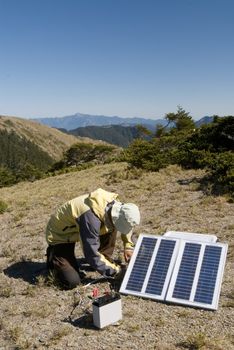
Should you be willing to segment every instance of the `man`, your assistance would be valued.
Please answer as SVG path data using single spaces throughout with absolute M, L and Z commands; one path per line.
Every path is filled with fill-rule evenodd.
M 80 241 L 86 261 L 97 271 L 105 277 L 113 277 L 119 274 L 121 270 L 119 265 L 115 264 L 111 258 L 115 246 L 117 231 L 121 232 L 121 236 L 124 246 L 124 255 L 126 263 L 130 260 L 134 246 L 131 238 L 133 227 L 140 223 L 140 215 L 138 207 L 132 203 L 122 203 L 117 200 L 118 194 L 106 191 L 100 188 L 93 192 L 80 196 L 69 201 L 64 204 L 51 216 L 46 229 L 46 239 L 48 244 L 47 253 L 47 265 L 50 270 L 54 271 L 55 275 L 62 284 L 67 288 L 73 288 L 82 282 L 79 269 L 74 252 L 76 242 Z

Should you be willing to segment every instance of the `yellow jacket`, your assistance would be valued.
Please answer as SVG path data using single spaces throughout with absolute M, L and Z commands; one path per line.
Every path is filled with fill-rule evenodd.
M 108 261 L 98 250 L 100 246 L 99 236 L 108 233 L 107 221 L 106 218 L 108 205 L 110 205 L 118 198 L 118 194 L 112 192 L 108 192 L 100 188 L 93 192 L 75 198 L 67 202 L 58 208 L 56 212 L 52 215 L 47 225 L 46 232 L 46 239 L 48 244 L 52 245 L 64 243 L 68 243 L 81 241 L 84 254 L 90 265 L 102 274 L 111 275 L 119 270 L 118 266 Z M 131 237 L 125 235 L 121 235 L 125 248 L 133 247 Z

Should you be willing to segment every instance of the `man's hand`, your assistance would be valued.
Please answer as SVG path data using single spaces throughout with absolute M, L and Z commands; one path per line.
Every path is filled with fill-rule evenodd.
M 125 249 L 124 252 L 124 258 L 126 263 L 128 263 L 130 260 L 132 256 L 133 252 L 133 250 L 131 249 Z
M 109 281 L 111 290 L 118 291 L 119 291 L 120 288 L 126 271 L 127 267 L 128 266 L 123 265 L 122 264 L 118 273 L 117 273 L 108 280 Z

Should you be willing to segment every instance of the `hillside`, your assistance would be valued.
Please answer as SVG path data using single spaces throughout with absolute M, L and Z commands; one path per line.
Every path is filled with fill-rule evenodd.
M 51 166 L 55 160 L 51 157 L 33 142 L 18 134 L 12 130 L 9 132 L 4 129 L 0 129 L 0 187 L 4 184 L 6 185 L 12 183 L 20 181 L 23 179 L 28 178 L 29 175 L 35 177 L 35 174 L 38 178 L 40 172 L 46 172 Z M 25 171 L 27 167 L 27 171 Z
M 9 132 L 13 131 L 20 136 L 24 137 L 38 146 L 51 157 L 56 160 L 59 160 L 62 156 L 64 151 L 77 141 L 77 138 L 71 135 L 64 134 L 60 131 L 38 123 L 34 121 L 15 117 L 5 116 L 0 116 L 0 129 L 6 130 Z
M 197 126 L 195 127 L 199 127 L 205 124 L 207 124 L 211 123 L 214 119 L 214 117 L 212 116 L 204 116 L 204 117 L 197 121 L 196 121 L 195 125 Z
M 62 160 L 73 145 L 79 144 L 96 149 L 108 148 L 108 145 L 102 141 L 96 141 L 82 137 L 76 137 L 38 123 L 23 119 L 12 117 L 6 117 L 0 116 L 0 187 L 9 186 L 24 180 L 32 181 L 44 177 L 53 166 Z
M 76 135 L 74 136 L 88 137 L 95 140 L 101 140 L 114 145 L 122 147 L 126 147 L 136 138 L 140 136 L 140 134 L 136 126 L 109 125 L 107 126 L 88 126 L 75 129 L 69 131 L 69 134 Z
M 234 220 L 233 215 L 234 205 L 221 196 L 217 197 L 208 196 L 203 192 L 199 182 L 204 174 L 204 170 L 182 170 L 177 166 L 171 166 L 156 173 L 137 171 L 129 171 L 125 163 L 111 163 L 74 173 L 70 173 L 29 183 L 20 183 L 10 188 L 0 188 L 0 199 L 8 204 L 8 210 L 0 215 L 1 225 L 0 248 L 0 312 L 2 316 L 0 323 L 0 347 L 4 349 L 35 349 L 108 350 L 112 349 L 137 350 L 141 349 L 154 350 L 196 349 L 209 350 L 234 350 L 233 336 L 234 332 L 234 240 L 233 236 Z M 176 305 L 130 296 L 122 296 L 123 320 L 117 324 L 99 331 L 93 327 L 91 313 L 92 309 L 90 297 L 94 286 L 80 287 L 74 290 L 62 291 L 45 280 L 45 256 L 46 244 L 44 236 L 44 230 L 50 215 L 58 205 L 74 197 L 98 187 L 119 193 L 121 201 L 134 202 L 140 206 L 142 221 L 135 233 L 162 234 L 168 230 L 184 231 L 215 234 L 221 242 L 228 242 L 229 247 L 218 311 L 211 311 Z M 114 258 L 121 257 L 122 243 L 118 240 Z M 102 294 L 108 289 L 108 282 L 96 284 Z M 77 257 L 81 257 L 81 249 L 77 244 L 76 253 Z M 88 277 L 97 278 L 98 274 L 88 271 Z

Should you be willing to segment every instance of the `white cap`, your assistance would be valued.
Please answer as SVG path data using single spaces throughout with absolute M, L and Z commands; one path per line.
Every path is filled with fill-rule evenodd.
M 115 201 L 112 207 L 111 213 L 112 219 L 114 225 L 117 230 L 118 231 L 123 234 L 127 234 L 132 230 L 135 225 L 139 225 L 140 221 L 140 214 L 138 206 L 132 203 L 123 203 L 116 201 Z

